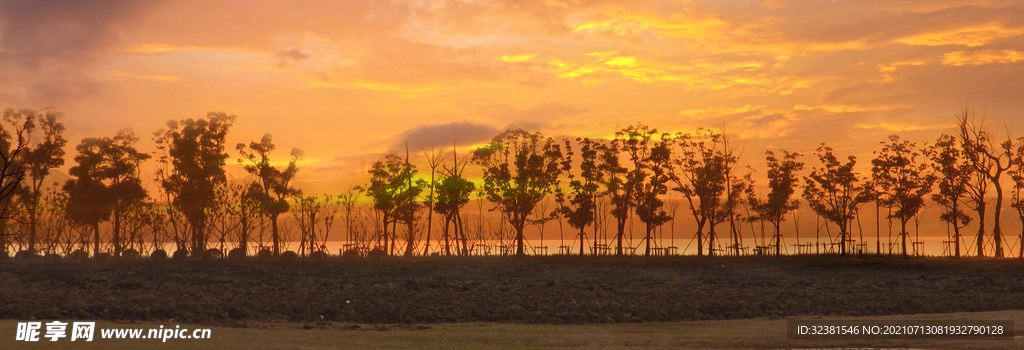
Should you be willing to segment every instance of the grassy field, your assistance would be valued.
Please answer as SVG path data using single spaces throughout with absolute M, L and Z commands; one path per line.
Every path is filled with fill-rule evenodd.
M 7 349 L 291 349 L 513 349 L 570 348 L 632 349 L 636 348 L 669 349 L 689 348 L 700 349 L 848 348 L 974 349 L 1024 349 L 1024 339 L 1020 335 L 1024 328 L 1024 311 L 987 312 L 854 318 L 850 317 L 828 319 L 915 320 L 1014 320 L 1017 336 L 1014 340 L 962 341 L 916 341 L 886 342 L 878 341 L 832 342 L 786 341 L 785 320 L 748 319 L 741 320 L 583 325 L 535 325 L 492 323 L 452 323 L 421 325 L 361 325 L 342 323 L 308 324 L 282 323 L 254 323 L 245 328 L 213 327 L 185 325 L 181 328 L 212 328 L 212 339 L 194 340 L 170 339 L 165 343 L 154 339 L 124 340 L 96 339 L 91 343 L 71 342 L 66 338 L 52 344 L 46 339 L 37 343 L 14 342 L 17 320 L 0 320 L 0 348 Z M 118 323 L 99 321 L 96 328 L 156 328 L 160 323 Z M 177 325 L 172 323 L 163 323 L 164 327 Z

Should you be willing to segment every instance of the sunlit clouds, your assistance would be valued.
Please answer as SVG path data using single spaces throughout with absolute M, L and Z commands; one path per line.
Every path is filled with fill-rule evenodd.
M 505 127 L 521 127 L 557 136 L 609 135 L 639 121 L 667 132 L 723 127 L 742 141 L 747 161 L 758 167 L 763 150 L 811 151 L 824 141 L 864 159 L 892 132 L 912 141 L 932 141 L 952 125 L 955 108 L 970 100 L 999 125 L 1024 118 L 1024 3 L 998 0 L 898 1 L 785 1 L 464 0 L 291 2 L 285 1 L 165 1 L 142 4 L 126 1 L 0 1 L 0 106 L 20 108 L 54 107 L 66 112 L 70 153 L 82 137 L 111 135 L 126 125 L 147 136 L 169 120 L 204 116 L 209 110 L 238 115 L 228 143 L 247 142 L 272 132 L 283 162 L 292 146 L 306 150 L 297 182 L 306 192 L 321 193 L 363 183 L 367 165 L 387 152 L 403 151 L 407 140 L 413 155 L 430 146 L 471 148 Z M 139 147 L 153 151 L 145 136 Z

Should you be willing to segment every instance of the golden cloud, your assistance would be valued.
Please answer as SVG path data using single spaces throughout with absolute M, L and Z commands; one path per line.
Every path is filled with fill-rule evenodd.
M 976 65 L 980 65 L 996 63 L 1007 64 L 1015 63 L 1020 61 L 1024 61 L 1024 52 L 1009 50 L 998 50 L 991 49 L 987 50 L 967 51 L 957 51 L 943 54 L 942 64 L 953 66 Z
M 954 45 L 961 45 L 972 47 L 987 45 L 995 40 L 1024 34 L 1024 29 L 1018 28 L 1007 28 L 994 24 L 990 25 L 966 28 L 959 28 L 945 31 L 925 33 L 895 40 L 895 42 L 911 45 L 935 46 Z
M 520 54 L 516 55 L 505 55 L 499 58 L 506 62 L 515 63 L 527 61 L 537 56 L 536 54 Z

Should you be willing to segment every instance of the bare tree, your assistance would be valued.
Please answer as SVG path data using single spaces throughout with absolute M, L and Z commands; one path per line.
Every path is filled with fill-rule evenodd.
M 1001 180 L 1002 174 L 1010 168 L 1012 159 L 1012 139 L 1007 131 L 1007 140 L 997 146 L 991 134 L 984 130 L 984 118 L 977 122 L 972 106 L 968 104 L 963 106 L 957 115 L 958 131 L 962 149 L 973 165 L 976 177 L 970 187 L 970 192 L 974 206 L 979 215 L 978 248 L 978 256 L 984 256 L 983 246 L 985 231 L 985 218 L 986 202 L 985 197 L 989 185 L 993 186 L 996 192 L 996 197 L 993 228 L 992 234 L 994 246 L 994 256 L 1003 257 L 1001 228 L 1000 223 L 1002 203 L 1004 195 Z
M 427 184 L 429 191 L 424 203 L 427 207 L 427 221 L 426 236 L 423 254 L 425 256 L 429 255 L 431 235 L 432 231 L 432 217 L 435 198 L 434 192 L 438 182 L 436 178 L 438 168 L 446 157 L 446 153 L 438 151 L 432 148 L 428 151 L 424 149 L 422 151 L 430 172 L 430 179 Z
M 7 233 L 8 222 L 17 214 L 16 205 L 13 199 L 23 191 L 22 183 L 25 176 L 25 171 L 22 160 L 23 155 L 29 148 L 30 136 L 35 127 L 35 118 L 29 117 L 34 113 L 26 110 L 17 111 L 13 109 L 6 109 L 0 124 L 0 173 L 0 258 L 5 258 L 9 256 L 7 248 L 9 233 Z
M 1021 192 L 1024 191 L 1024 137 L 1017 139 L 1012 159 L 1012 167 L 1008 173 L 1013 181 L 1013 192 L 1011 201 L 1011 205 L 1017 212 L 1021 224 L 1020 247 L 1019 258 L 1024 259 L 1024 193 Z

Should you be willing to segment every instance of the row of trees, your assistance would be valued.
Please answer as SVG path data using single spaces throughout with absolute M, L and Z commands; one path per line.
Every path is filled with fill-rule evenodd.
M 80 248 L 87 241 L 91 241 L 94 254 L 101 253 L 100 223 L 109 222 L 112 227 L 109 253 L 118 256 L 128 250 L 137 253 L 143 236 L 149 236 L 156 247 L 165 239 L 171 239 L 181 254 L 205 252 L 212 233 L 220 233 L 219 239 L 238 242 L 241 255 L 245 253 L 257 219 L 266 219 L 271 223 L 272 253 L 279 254 L 281 243 L 278 226 L 278 217 L 289 210 L 289 199 L 303 206 L 311 200 L 289 184 L 298 171 L 296 163 L 303 155 L 300 150 L 292 149 L 290 162 L 284 168 L 271 166 L 271 153 L 276 149 L 270 134 L 264 135 L 260 141 L 237 145 L 238 161 L 252 177 L 244 183 L 227 183 L 224 167 L 230 156 L 226 151 L 226 137 L 236 116 L 212 112 L 205 118 L 168 121 L 165 128 L 154 133 L 158 169 L 155 175 L 161 192 L 154 197 L 147 191 L 140 178 L 141 164 L 153 156 L 138 151 L 135 146 L 139 139 L 131 129 L 120 130 L 114 137 L 85 138 L 76 147 L 75 164 L 69 171 L 70 179 L 48 195 L 47 205 L 58 207 L 61 215 L 49 215 L 48 220 L 66 221 L 67 233 L 85 226 L 93 231 L 91 239 L 77 233 Z M 64 165 L 64 127 L 60 112 L 6 109 L 0 127 L 0 149 L 2 185 L 0 196 L 0 244 L 6 257 L 10 234 L 5 231 L 14 222 L 28 224 L 25 253 L 35 254 L 37 250 L 37 225 L 43 224 L 39 217 L 44 181 L 50 171 Z M 308 236 L 310 248 L 318 241 L 312 232 L 317 229 L 311 225 Z M 314 219 L 302 222 L 324 224 L 323 219 Z
M 408 225 L 407 247 L 412 246 L 413 222 L 420 207 L 444 215 L 443 242 L 459 238 L 462 222 L 458 215 L 476 186 L 461 175 L 466 163 L 476 164 L 483 170 L 483 195 L 515 232 L 515 254 L 523 256 L 525 227 L 564 217 L 583 242 L 588 227 L 596 229 L 598 198 L 607 198 L 615 225 L 615 254 L 622 254 L 626 223 L 634 214 L 644 225 L 644 254 L 651 254 L 652 231 L 673 219 L 665 209 L 664 197 L 671 191 L 682 195 L 696 224 L 697 254 L 719 255 L 720 227 L 728 223 L 726 250 L 737 255 L 744 249 L 738 225 L 755 222 L 769 223 L 775 230 L 771 243 L 776 254 L 781 254 L 782 240 L 781 223 L 802 204 L 795 194 L 802 188 L 802 198 L 815 214 L 838 227 L 836 242 L 842 255 L 852 250 L 852 225 L 866 203 L 875 202 L 876 214 L 884 207 L 890 220 L 898 221 L 901 254 L 908 255 L 908 223 L 919 215 L 929 198 L 944 208 L 941 218 L 953 228 L 953 254 L 960 257 L 961 231 L 972 219 L 963 209 L 973 208 L 978 218 L 977 255 L 984 255 L 985 241 L 994 244 L 994 256 L 1004 256 L 1004 238 L 997 219 L 988 240 L 985 224 L 990 188 L 996 193 L 994 217 L 999 218 L 1004 200 L 1004 173 L 1013 185 L 1011 205 L 1024 223 L 1024 205 L 1020 194 L 1024 184 L 1024 138 L 1014 140 L 1009 134 L 999 143 L 974 117 L 968 106 L 957 115 L 957 135 L 941 135 L 933 145 L 919 144 L 891 135 L 871 161 L 871 173 L 864 176 L 856 171 L 857 157 L 840 158 L 825 143 L 814 151 L 818 162 L 805 177 L 799 174 L 805 167 L 800 153 L 766 151 L 767 192 L 756 193 L 751 168 L 740 164 L 735 144 L 726 134 L 706 129 L 671 135 L 641 124 L 622 129 L 610 140 L 581 139 L 558 141 L 522 130 L 508 130 L 496 136 L 490 143 L 475 150 L 471 158 L 458 159 L 452 150 L 453 166 L 437 169 L 447 156 L 427 152 L 430 180 L 416 180 L 417 169 L 408 159 L 390 155 L 375 163 L 370 171 L 373 176 L 367 195 L 373 199 L 383 225 L 383 243 L 391 237 L 393 255 L 398 223 Z M 540 203 L 546 196 L 556 197 L 557 207 L 531 220 Z M 880 228 L 876 226 L 876 251 L 882 252 Z M 457 227 L 449 236 L 449 226 Z
M 977 255 L 985 255 L 984 242 L 992 242 L 994 256 L 1004 256 L 1004 237 L 997 219 L 990 233 L 985 224 L 994 191 L 994 217 L 1000 218 L 1007 183 L 1012 184 L 1010 203 L 1024 223 L 1024 139 L 996 138 L 966 107 L 958 112 L 956 134 L 940 136 L 933 145 L 919 144 L 891 136 L 874 155 L 868 176 L 856 172 L 857 157 L 841 158 L 824 143 L 814 153 L 818 160 L 805 175 L 801 152 L 765 152 L 767 187 L 757 192 L 751 168 L 740 161 L 736 142 L 723 132 L 706 129 L 672 135 L 642 124 L 621 129 L 609 139 L 558 140 L 523 130 L 506 130 L 469 154 L 459 154 L 458 148 L 423 150 L 427 171 L 421 175 L 407 148 L 404 156 L 389 154 L 369 167 L 369 183 L 337 196 L 309 197 L 291 185 L 303 153 L 293 148 L 287 167 L 270 165 L 275 146 L 270 134 L 248 144 L 236 144 L 237 160 L 251 176 L 248 181 L 228 182 L 223 169 L 230 157 L 225 140 L 236 116 L 211 112 L 205 118 L 173 120 L 152 136 L 158 150 L 151 156 L 134 148 L 139 139 L 130 129 L 122 130 L 112 137 L 86 138 L 78 145 L 67 183 L 47 194 L 42 186 L 49 171 L 64 165 L 64 129 L 60 112 L 6 109 L 0 134 L 0 156 L 3 160 L 0 194 L 0 245 L 7 254 L 10 222 L 17 222 L 25 230 L 24 247 L 29 254 L 37 253 L 38 227 L 44 225 L 51 248 L 60 236 L 66 248 L 117 255 L 138 254 L 149 239 L 154 251 L 171 242 L 180 254 L 221 254 L 227 243 L 233 243 L 230 255 L 246 255 L 254 238 L 260 254 L 278 255 L 291 239 L 279 219 L 291 210 L 291 222 L 299 230 L 299 254 L 322 254 L 336 218 L 342 217 L 352 254 L 409 255 L 430 253 L 432 241 L 437 241 L 442 255 L 470 255 L 474 243 L 485 239 L 512 240 L 515 255 L 526 255 L 525 232 L 528 226 L 563 220 L 574 230 L 582 255 L 588 239 L 598 252 L 598 226 L 604 226 L 604 213 L 610 214 L 615 254 L 625 254 L 627 225 L 633 217 L 642 222 L 644 254 L 652 254 L 654 233 L 677 218 L 675 207 L 668 211 L 665 200 L 672 192 L 682 198 L 697 228 L 694 237 L 699 255 L 740 254 L 744 248 L 741 225 L 767 224 L 774 232 L 769 243 L 763 237 L 759 248 L 773 247 L 774 254 L 782 254 L 782 223 L 804 203 L 840 231 L 834 241 L 842 255 L 853 250 L 852 227 L 866 203 L 875 203 L 876 218 L 884 207 L 890 220 L 898 221 L 902 254 L 908 254 L 908 223 L 918 216 L 929 198 L 944 209 L 941 217 L 952 229 L 956 256 L 960 256 L 961 230 L 977 219 Z M 149 194 L 140 178 L 141 164 L 155 157 L 159 194 Z M 485 220 L 483 200 L 500 219 L 495 225 Z M 112 226 L 108 245 L 101 245 L 101 222 Z M 464 213 L 475 195 L 478 205 L 474 223 Z M 372 200 L 372 211 L 360 210 L 357 202 L 362 195 Z M 480 170 L 481 182 L 469 180 L 467 169 Z M 439 219 L 440 237 L 432 237 L 435 213 Z M 880 228 L 876 225 L 877 252 L 882 252 Z M 219 242 L 220 249 L 208 250 L 209 242 Z M 262 237 L 269 230 L 269 245 Z

